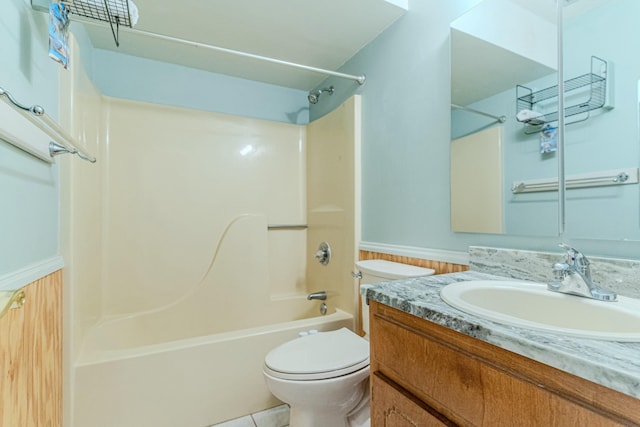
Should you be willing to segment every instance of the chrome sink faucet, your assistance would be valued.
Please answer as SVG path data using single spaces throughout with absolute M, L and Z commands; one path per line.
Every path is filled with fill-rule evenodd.
M 591 279 L 590 264 L 586 256 L 576 249 L 561 243 L 559 246 L 567 250 L 567 257 L 564 263 L 555 263 L 552 268 L 554 273 L 555 278 L 552 282 L 548 284 L 548 289 L 552 291 L 585 297 L 603 301 L 615 301 L 617 297 L 616 293 L 610 290 L 602 288 L 595 284 Z

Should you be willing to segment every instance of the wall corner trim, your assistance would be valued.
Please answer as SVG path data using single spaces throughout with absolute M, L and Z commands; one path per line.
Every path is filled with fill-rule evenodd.
M 469 265 L 469 256 L 468 252 L 463 252 L 415 247 L 381 243 L 369 242 L 361 242 L 359 246 L 360 250 L 390 254 L 437 261 L 463 265 Z
M 50 274 L 64 267 L 64 262 L 62 256 L 56 256 L 51 258 L 35 263 L 10 273 L 0 276 L 0 291 L 13 290 L 17 290 Z

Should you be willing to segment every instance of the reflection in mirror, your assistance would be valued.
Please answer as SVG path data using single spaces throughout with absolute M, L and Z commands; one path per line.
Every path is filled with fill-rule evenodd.
M 573 174 L 587 174 L 604 172 L 610 181 L 623 184 L 574 189 L 566 189 L 566 234 L 574 238 L 618 240 L 640 240 L 640 189 L 637 183 L 637 176 L 640 159 L 640 146 L 638 137 L 640 58 L 640 27 L 637 22 L 640 15 L 640 2 L 636 0 L 581 0 L 566 5 L 564 10 L 563 37 L 563 59 L 566 78 L 588 72 L 589 57 L 596 56 L 607 62 L 606 97 L 603 107 L 584 114 L 568 118 L 565 130 L 565 169 L 568 179 Z M 566 105 L 588 99 L 588 93 L 581 98 L 573 99 L 567 92 Z
M 534 92 L 557 84 L 557 33 L 555 0 L 542 0 L 534 2 L 522 0 L 483 0 L 451 24 L 451 133 L 452 137 L 451 170 L 452 230 L 459 232 L 501 233 L 513 235 L 542 236 L 554 236 L 558 234 L 558 193 L 553 191 L 528 193 L 512 192 L 512 183 L 557 177 L 557 157 L 551 148 L 541 152 L 541 126 L 526 125 L 523 121 L 531 121 L 537 110 L 547 107 L 548 102 L 537 103 L 522 112 L 515 99 L 519 96 L 518 84 Z

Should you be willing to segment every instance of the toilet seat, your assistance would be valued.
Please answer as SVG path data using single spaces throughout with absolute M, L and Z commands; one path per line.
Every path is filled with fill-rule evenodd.
M 369 366 L 369 342 L 345 328 L 334 331 L 323 332 L 298 338 L 283 344 L 270 351 L 265 358 L 265 373 L 277 378 L 292 380 L 313 380 L 337 378 L 360 370 Z

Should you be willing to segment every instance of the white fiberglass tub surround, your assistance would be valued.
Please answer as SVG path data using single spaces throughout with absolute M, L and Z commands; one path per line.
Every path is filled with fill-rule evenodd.
M 79 162 L 68 162 L 63 169 L 64 227 L 65 284 L 69 289 L 66 302 L 67 366 L 70 372 L 65 411 L 72 427 L 101 426 L 203 427 L 280 404 L 268 391 L 262 377 L 263 358 L 270 349 L 297 336 L 299 331 L 353 328 L 357 292 L 350 274 L 355 259 L 356 177 L 359 99 L 353 98 L 327 116 L 308 127 L 101 97 L 76 66 L 68 81 L 73 102 L 61 113 L 70 115 L 77 132 L 91 133 L 100 160 L 92 170 Z M 335 248 L 333 261 L 327 266 L 317 266 L 312 256 L 319 242 L 326 240 Z M 319 301 L 306 301 L 308 292 L 328 290 L 329 315 L 319 316 Z M 268 224 L 308 224 L 309 228 L 268 229 Z M 339 185 L 324 190 L 327 169 Z

